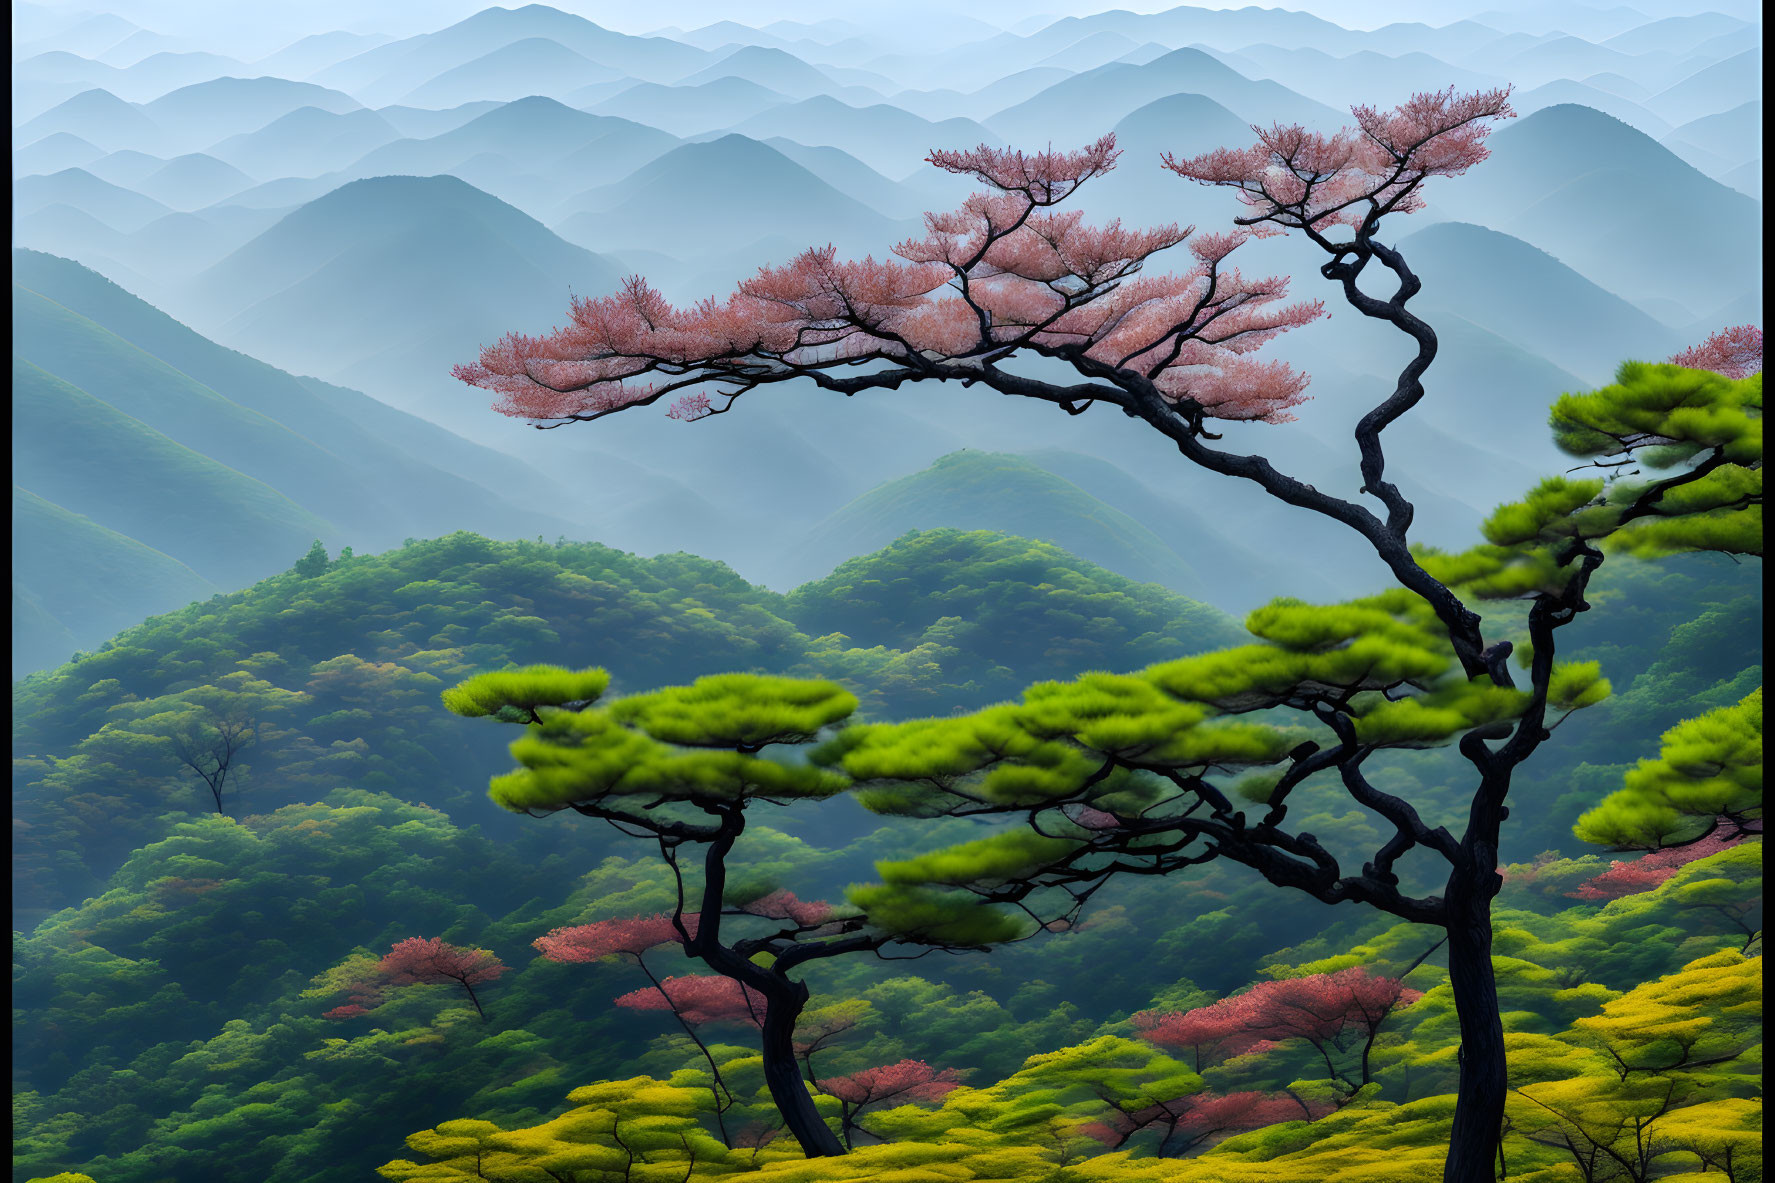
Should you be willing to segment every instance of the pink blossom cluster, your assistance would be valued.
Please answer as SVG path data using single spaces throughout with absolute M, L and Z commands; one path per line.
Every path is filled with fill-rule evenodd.
M 1196 1067 L 1230 1057 L 1265 1049 L 1287 1039 L 1303 1039 L 1322 1047 L 1337 1040 L 1349 1027 L 1372 1033 L 1393 1009 L 1412 1004 L 1423 996 L 1395 979 L 1373 976 L 1359 966 L 1335 972 L 1261 982 L 1246 992 L 1185 1013 L 1146 1011 L 1132 1017 L 1140 1037 L 1158 1046 L 1193 1051 Z
M 1248 1091 L 1225 1094 L 1202 1092 L 1126 1112 L 1117 1109 L 1103 1120 L 1082 1125 L 1078 1132 L 1116 1149 L 1141 1130 L 1157 1128 L 1164 1130 L 1162 1152 L 1179 1154 L 1231 1134 L 1291 1120 L 1315 1120 L 1329 1112 L 1331 1107 L 1321 1102 L 1302 1101 L 1287 1095 Z
M 1587 901 L 1605 901 L 1653 890 L 1672 877 L 1687 864 L 1738 845 L 1746 836 L 1741 833 L 1727 837 L 1719 832 L 1693 843 L 1656 851 L 1632 860 L 1614 860 L 1608 870 L 1587 880 L 1576 889 L 1565 894 L 1569 897 Z
M 831 246 L 809 250 L 740 284 L 730 295 L 679 309 L 636 275 L 609 297 L 572 299 L 569 323 L 541 337 L 510 333 L 455 370 L 458 379 L 499 393 L 504 414 L 545 422 L 590 419 L 671 397 L 670 417 L 690 421 L 723 412 L 736 396 L 756 387 L 867 361 L 895 363 L 915 375 L 965 378 L 1020 351 L 1062 359 L 1094 377 L 1117 372 L 1155 384 L 1163 397 L 1207 418 L 1283 422 L 1305 397 L 1306 376 L 1248 355 L 1277 335 L 1323 315 L 1319 301 L 1288 302 L 1282 278 L 1244 279 L 1226 261 L 1247 240 L 1293 227 L 1316 233 L 1334 224 L 1369 225 L 1382 214 L 1418 209 L 1427 177 L 1457 175 L 1483 159 L 1490 121 L 1512 116 L 1507 89 L 1460 95 L 1451 90 L 1416 95 L 1390 112 L 1354 107 L 1355 126 L 1328 136 L 1298 126 L 1257 129 L 1258 144 L 1164 163 L 1184 178 L 1235 188 L 1252 210 L 1242 229 L 1192 237 L 1194 227 L 1087 225 L 1078 212 L 1052 212 L 1082 184 L 1114 167 L 1118 153 L 1112 134 L 1077 152 L 1026 152 L 988 146 L 930 153 L 929 163 L 986 185 L 955 210 L 926 214 L 926 235 L 896 245 L 898 260 L 841 260 Z M 1141 274 L 1154 255 L 1188 241 L 1195 263 L 1173 275 Z
M 1234 188 L 1252 212 L 1245 221 L 1318 231 L 1341 224 L 1359 227 L 1368 217 L 1390 212 L 1407 213 L 1423 208 L 1422 183 L 1431 176 L 1458 176 L 1490 155 L 1484 144 L 1491 120 L 1513 117 L 1508 88 L 1458 95 L 1452 86 L 1444 91 L 1419 93 L 1388 113 L 1365 105 L 1351 108 L 1357 126 L 1328 135 L 1293 126 L 1254 127 L 1259 143 L 1244 149 L 1221 148 L 1190 158 L 1163 157 L 1166 166 L 1181 176 L 1207 184 Z
M 637 1010 L 672 1010 L 686 1022 L 695 1025 L 722 1022 L 744 1023 L 762 1027 L 765 1011 L 765 999 L 762 994 L 739 982 L 721 975 L 686 975 L 662 979 L 659 987 L 650 986 L 616 997 L 614 1005 Z
M 445 943 L 440 938 L 414 938 L 399 941 L 380 961 L 379 970 L 388 983 L 395 986 L 452 982 L 472 986 L 496 979 L 508 970 L 495 954 L 484 950 L 459 948 Z
M 613 919 L 585 925 L 557 928 L 532 942 L 546 959 L 565 963 L 593 962 L 610 956 L 636 957 L 656 947 L 682 941 L 678 929 L 670 915 L 656 914 L 652 916 Z M 681 919 L 690 937 L 696 936 L 699 914 L 687 913 Z
M 802 901 L 787 889 L 777 889 L 742 906 L 740 910 L 753 916 L 790 921 L 799 927 L 810 928 L 824 924 L 832 915 L 834 908 L 827 901 Z
M 1742 379 L 1761 372 L 1763 359 L 1763 332 L 1759 326 L 1741 325 L 1724 329 L 1711 335 L 1703 342 L 1680 352 L 1668 359 L 1670 363 L 1690 368 L 1709 370 L 1734 379 Z
M 959 1073 L 953 1069 L 936 1070 L 923 1061 L 907 1059 L 894 1064 L 870 1068 L 845 1076 L 823 1079 L 818 1083 L 821 1090 L 853 1106 L 861 1106 L 894 1100 L 915 1101 L 934 1101 L 960 1086 Z

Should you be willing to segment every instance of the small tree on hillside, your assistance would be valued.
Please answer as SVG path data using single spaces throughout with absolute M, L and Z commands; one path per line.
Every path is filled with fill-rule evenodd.
M 1321 1056 L 1327 1076 L 1351 1096 L 1371 1080 L 1369 1057 L 1379 1029 L 1394 1010 L 1416 1001 L 1422 995 L 1394 979 L 1373 976 L 1359 966 L 1334 972 L 1260 982 L 1250 990 L 1189 1012 L 1141 1012 L 1133 1018 L 1140 1037 L 1157 1046 L 1193 1052 L 1200 1070 L 1204 1045 L 1225 1056 L 1245 1054 L 1295 1038 L 1307 1043 Z M 1354 1066 L 1333 1060 L 1355 1048 L 1360 1049 Z
M 845 1146 L 852 1149 L 854 1132 L 862 1128 L 858 1123 L 863 1111 L 869 1107 L 938 1100 L 960 1085 L 959 1073 L 953 1069 L 936 1069 L 922 1061 L 907 1059 L 893 1064 L 877 1066 L 846 1075 L 814 1080 L 815 1087 L 839 1101 L 841 1133 Z
M 1287 1095 L 1271 1095 L 1253 1091 L 1219 1094 L 1203 1091 L 1134 1109 L 1116 1107 L 1102 1120 L 1082 1125 L 1080 1132 L 1103 1143 L 1111 1150 L 1119 1149 L 1137 1135 L 1150 1130 L 1157 1133 L 1157 1154 L 1181 1157 L 1221 1137 L 1281 1122 L 1322 1117 L 1330 1107 L 1310 1104 Z
M 504 808 L 537 816 L 566 809 L 606 821 L 626 836 L 652 841 L 673 878 L 678 899 L 666 923 L 684 952 L 720 975 L 667 978 L 618 1001 L 624 1006 L 672 1011 L 688 1024 L 734 1019 L 758 1024 L 767 1090 L 807 1156 L 842 1154 L 846 1148 L 820 1117 L 800 1073 L 794 1031 L 810 990 L 790 973 L 808 962 L 855 952 L 872 952 L 901 937 L 874 927 L 865 915 L 818 901 L 800 901 L 787 891 L 729 892 L 730 861 L 754 805 L 823 799 L 849 787 L 846 779 L 822 768 L 781 763 L 759 756 L 767 746 L 807 744 L 855 710 L 856 698 L 830 682 L 737 674 L 719 675 L 594 707 L 610 682 L 606 671 L 536 666 L 481 675 L 444 692 L 444 704 L 457 714 L 528 725 L 510 748 L 520 767 L 491 781 L 490 796 Z M 1016 927 L 995 916 L 932 916 L 920 937 L 927 943 L 976 948 L 1016 934 Z M 582 929 L 550 933 L 543 951 L 559 960 L 573 960 L 575 947 L 639 955 L 662 934 L 657 924 L 614 944 Z M 700 852 L 701 886 L 690 881 L 685 854 Z
M 237 756 L 257 738 L 256 722 L 244 704 L 235 702 L 222 704 L 211 703 L 196 706 L 183 717 L 169 736 L 175 758 L 198 777 L 209 791 L 218 815 L 224 814 L 223 800 L 230 774 L 236 771 Z
M 1456 556 L 1412 546 L 1413 505 L 1387 477 L 1384 432 L 1422 400 L 1438 338 L 1407 306 L 1422 286 L 1401 253 L 1379 237 L 1386 219 L 1421 208 L 1426 180 L 1460 174 L 1483 160 L 1490 122 L 1511 116 L 1507 91 L 1420 94 L 1391 112 L 1354 107 L 1355 126 L 1330 137 L 1295 126 L 1257 129 L 1257 144 L 1164 163 L 1183 178 L 1235 189 L 1247 210 L 1230 233 L 1092 226 L 1052 208 L 1116 163 L 1113 136 L 1078 152 L 933 151 L 931 163 L 986 185 L 957 212 L 926 215 L 927 235 L 894 248 L 904 263 L 841 261 L 829 247 L 762 271 L 727 299 L 676 310 L 637 277 L 611 298 L 573 300 L 570 324 L 541 338 L 508 334 L 456 375 L 502 395 L 499 411 L 556 427 L 670 399 L 675 419 L 726 414 L 747 391 L 800 378 L 837 395 L 946 379 L 1053 404 L 1073 416 L 1106 406 L 1164 435 L 1186 460 L 1355 531 L 1391 571 L 1398 589 L 1354 604 L 1317 608 L 1284 601 L 1252 615 L 1263 645 L 1043 695 L 986 728 L 1020 755 L 963 746 L 937 762 L 909 747 L 873 772 L 923 783 L 1002 773 L 984 795 L 958 790 L 953 812 L 1026 812 L 1031 829 L 953 861 L 900 871 L 902 895 L 924 880 L 923 908 L 962 885 L 1021 908 L 1036 885 L 1071 891 L 1078 903 L 1106 877 L 1129 868 L 1161 874 L 1217 856 L 1239 860 L 1277 884 L 1331 903 L 1353 900 L 1447 931 L 1451 980 L 1462 1024 L 1460 1081 L 1445 1180 L 1489 1183 L 1504 1113 L 1507 1069 L 1490 954 L 1498 846 L 1513 774 L 1549 737 L 1558 717 L 1607 694 L 1596 669 L 1555 665 L 1557 632 L 1581 614 L 1604 542 L 1644 555 L 1694 548 L 1760 554 L 1761 384 L 1693 369 L 1629 364 L 1606 390 L 1561 399 L 1553 414 L 1557 443 L 1607 472 L 1605 479 L 1553 478 L 1485 523 L 1486 545 Z M 1285 304 L 1285 281 L 1245 278 L 1226 261 L 1250 236 L 1296 231 L 1317 248 L 1345 304 L 1404 333 L 1415 352 L 1354 430 L 1361 483 L 1353 500 L 1300 481 L 1261 456 L 1216 446 L 1215 419 L 1285 422 L 1304 395 L 1305 376 L 1252 355 L 1266 341 L 1321 314 L 1318 302 Z M 1412 802 L 1374 788 L 1362 767 L 1378 750 L 1458 742 L 1474 780 L 1463 832 L 1427 825 Z M 1283 829 L 1289 792 L 1322 772 L 1395 832 L 1355 874 L 1310 835 Z M 1276 766 L 1263 820 L 1252 825 L 1212 778 L 1233 767 Z M 1443 891 L 1418 897 L 1402 892 L 1394 864 L 1415 849 L 1441 860 Z M 1488 628 L 1474 604 L 1493 597 L 1527 601 L 1526 639 Z M 1213 719 L 1277 706 L 1297 712 L 1312 734 L 1293 736 Z M 1170 790 L 1099 802 L 1118 769 L 1161 778 Z M 1178 276 L 1142 274 L 1154 254 L 1187 242 L 1196 264 Z M 1022 355 L 1070 368 L 1067 381 L 1035 377 L 1010 367 Z M 1519 687 L 1509 659 L 1523 639 L 1527 686 Z M 1634 464 L 1668 474 L 1642 483 L 1620 477 Z M 870 914 L 894 905 L 877 892 Z
M 462 948 L 448 944 L 437 938 L 414 938 L 399 941 L 378 963 L 378 971 L 388 986 L 397 987 L 420 984 L 439 984 L 454 983 L 462 988 L 484 1022 L 487 1017 L 474 988 L 500 977 L 507 969 L 496 955 L 484 950 Z

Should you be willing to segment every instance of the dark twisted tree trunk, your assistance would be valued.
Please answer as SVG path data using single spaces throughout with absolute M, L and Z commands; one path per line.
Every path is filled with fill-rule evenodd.
M 769 1092 L 788 1128 L 808 1158 L 842 1155 L 847 1152 L 845 1147 L 819 1114 L 801 1073 L 794 1051 L 793 1038 L 796 1023 L 809 997 L 805 984 L 784 979 L 766 992 L 766 1009 L 761 1042 L 764 1072 Z
M 767 1088 L 789 1131 L 809 1158 L 844 1155 L 845 1147 L 820 1116 L 800 1072 L 793 1041 L 795 1025 L 810 996 L 805 984 L 788 978 L 785 973 L 760 967 L 734 947 L 723 944 L 719 935 L 726 882 L 726 858 L 746 824 L 743 807 L 704 807 L 719 820 L 719 832 L 706 852 L 703 904 L 696 935 L 685 942 L 685 951 L 718 972 L 763 996 L 765 1003 L 761 1049 Z
M 1457 1099 L 1443 1183 L 1491 1183 L 1499 1154 L 1507 1086 L 1507 1064 L 1492 961 L 1491 897 L 1495 894 L 1495 859 L 1475 859 L 1471 850 L 1464 848 L 1462 862 L 1451 874 L 1446 894 L 1450 978 L 1460 1027 L 1459 1078 Z

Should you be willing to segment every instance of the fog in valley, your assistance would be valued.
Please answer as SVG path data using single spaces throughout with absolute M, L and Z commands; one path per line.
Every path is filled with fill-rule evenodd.
M 1180 8 L 1146 13 L 984 4 L 957 18 L 907 4 L 836 19 L 814 5 L 537 6 L 313 5 L 282 14 L 219 4 L 14 5 L 15 479 L 15 673 L 52 664 L 137 620 L 284 569 L 314 539 L 367 552 L 461 528 L 496 536 L 589 539 L 648 555 L 683 550 L 723 560 L 747 579 L 784 591 L 917 527 L 997 528 L 1057 542 L 1111 568 L 1238 612 L 1274 594 L 1355 595 L 1384 575 L 1358 542 L 1314 529 L 1309 516 L 1180 463 L 1165 441 L 1100 407 L 1078 418 L 946 384 L 835 400 L 797 382 L 749 395 L 730 417 L 684 425 L 651 410 L 545 432 L 497 414 L 450 370 L 508 331 L 539 333 L 565 321 L 569 295 L 597 296 L 639 273 L 676 302 L 692 303 L 815 244 L 880 259 L 971 186 L 922 162 L 933 147 L 1075 148 L 1113 130 L 1123 155 L 1075 199 L 1091 219 L 1228 229 L 1242 208 L 1230 193 L 1179 179 L 1158 160 L 1251 141 L 1251 123 L 1341 127 L 1352 104 L 1392 105 L 1421 90 L 1512 85 L 1517 118 L 1495 131 L 1491 159 L 1464 177 L 1430 183 L 1426 210 L 1388 223 L 1425 288 L 1414 304 L 1442 339 L 1421 413 L 1394 429 L 1390 471 L 1417 504 L 1420 541 L 1465 546 L 1485 512 L 1565 463 L 1541 427 L 1553 396 L 1607 381 L 1621 358 L 1660 359 L 1722 327 L 1761 320 L 1761 22 L 1754 5 L 1459 5 L 1321 4 L 1307 10 Z M 1265 352 L 1312 374 L 1311 399 L 1288 425 L 1226 424 L 1227 446 L 1261 450 L 1315 486 L 1355 493 L 1354 419 L 1388 389 L 1407 355 L 1404 337 L 1343 307 L 1308 243 L 1287 235 L 1242 248 L 1243 271 L 1292 275 L 1295 298 L 1325 298 L 1334 315 L 1286 335 Z M 989 474 L 1003 464 L 1035 471 L 1015 497 Z M 1189 264 L 1181 245 L 1149 261 L 1150 272 Z

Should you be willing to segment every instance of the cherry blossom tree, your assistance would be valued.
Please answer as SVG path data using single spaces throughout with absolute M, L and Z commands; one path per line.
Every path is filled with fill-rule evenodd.
M 858 1121 L 865 1107 L 893 1102 L 936 1101 L 960 1085 L 959 1073 L 953 1069 L 937 1070 L 923 1061 L 907 1059 L 894 1064 L 865 1069 L 855 1073 L 815 1081 L 816 1087 L 839 1100 L 841 1107 L 841 1134 L 847 1148 L 853 1147 L 853 1132 L 860 1128 Z
M 1253 614 L 1250 626 L 1264 641 L 1222 661 L 1187 659 L 1115 687 L 1097 674 L 958 726 L 1030 739 L 1021 751 L 958 742 L 934 772 L 931 746 L 908 742 L 891 752 L 851 743 L 840 762 L 853 778 L 941 787 L 955 813 L 1027 813 L 1031 830 L 970 852 L 971 878 L 958 877 L 954 859 L 912 860 L 883 891 L 850 894 L 879 925 L 895 910 L 909 941 L 937 931 L 925 915 L 959 889 L 1033 916 L 1029 898 L 1063 890 L 1079 905 L 1111 874 L 1167 874 L 1213 858 L 1233 858 L 1277 885 L 1330 904 L 1351 900 L 1445 931 L 1463 1050 L 1445 1183 L 1488 1183 L 1503 1120 L 1507 1073 L 1490 942 L 1498 847 L 1513 776 L 1565 715 L 1609 693 L 1595 665 L 1556 663 L 1558 631 L 1591 607 L 1584 595 L 1608 540 L 1636 555 L 1703 549 L 1760 554 L 1760 387 L 1671 365 L 1625 364 L 1612 387 L 1558 400 L 1552 419 L 1557 444 L 1605 473 L 1597 479 L 1552 478 L 1484 523 L 1485 544 L 1454 555 L 1412 545 L 1413 505 L 1388 477 L 1384 433 L 1423 399 L 1438 337 L 1408 306 L 1423 286 L 1400 251 L 1380 237 L 1389 218 L 1422 209 L 1427 181 L 1458 176 L 1484 160 L 1491 123 L 1512 116 L 1508 88 L 1461 95 L 1452 90 L 1417 95 L 1391 111 L 1353 107 L 1354 125 L 1331 136 L 1285 125 L 1256 129 L 1257 143 L 1162 163 L 1181 178 L 1233 190 L 1246 209 L 1227 232 L 1094 225 L 1054 208 L 1118 162 L 1113 136 L 1075 152 L 932 151 L 929 162 L 985 186 L 958 210 L 926 215 L 926 235 L 898 244 L 890 260 L 841 260 L 829 246 L 760 272 L 729 295 L 678 309 L 637 277 L 611 297 L 572 300 L 569 323 L 543 336 L 507 334 L 455 375 L 499 395 L 497 410 L 551 429 L 669 400 L 670 416 L 691 421 L 727 413 L 751 390 L 797 380 L 838 396 L 943 380 L 1052 404 L 1072 416 L 1107 407 L 1161 434 L 1187 461 L 1354 531 L 1384 564 L 1399 587 L 1358 603 L 1317 609 L 1282 600 Z M 1216 421 L 1287 422 L 1308 379 L 1258 352 L 1279 335 L 1323 315 L 1318 300 L 1291 301 L 1284 279 L 1244 277 L 1228 260 L 1251 237 L 1301 235 L 1348 306 L 1408 337 L 1413 355 L 1355 425 L 1359 486 L 1352 497 L 1320 489 L 1222 441 Z M 1410 800 L 1377 789 L 1362 768 L 1379 751 L 1457 742 L 1474 778 L 1463 832 L 1426 824 Z M 1394 831 L 1358 871 L 1346 867 L 1310 834 L 1284 829 L 1290 792 L 1322 772 Z M 1211 756 L 1189 741 L 1204 718 L 1275 707 L 1296 710 L 1319 738 L 1286 744 L 1228 724 Z M 1261 820 L 1253 825 L 1212 777 L 1251 765 L 1279 766 Z M 1164 777 L 1176 809 L 1118 807 L 1103 788 L 1121 772 Z M 1439 894 L 1408 894 L 1394 866 L 1420 848 L 1447 871 Z M 1527 601 L 1527 624 L 1487 623 L 1474 605 L 1493 598 Z M 1148 274 L 1154 256 L 1181 246 L 1193 261 L 1174 275 Z M 1136 707 L 1164 735 L 1105 720 Z M 916 792 L 880 790 L 871 799 L 932 809 Z M 1014 368 L 1025 357 L 1070 370 L 1063 380 Z M 1041 793 L 1010 788 L 1006 768 L 1044 786 Z M 1519 640 L 1526 684 L 1520 687 L 1510 662 Z M 1666 474 L 1628 482 L 1632 464 Z M 962 782 L 977 773 L 992 789 L 974 794 Z
M 670 1010 L 689 1024 L 739 1023 L 762 1028 L 766 1009 L 766 999 L 761 993 L 736 980 L 720 975 L 685 975 L 665 978 L 659 984 L 627 993 L 613 1000 L 616 1006 L 638 1010 Z
M 1372 976 L 1360 966 L 1329 973 L 1265 981 L 1244 992 L 1186 1013 L 1146 1011 L 1133 1016 L 1140 1037 L 1160 1047 L 1192 1050 L 1199 1071 L 1204 1062 L 1270 1048 L 1290 1039 L 1304 1040 L 1321 1055 L 1329 1077 L 1351 1094 L 1370 1081 L 1369 1057 L 1376 1034 L 1391 1012 L 1416 1001 L 1423 995 L 1392 978 Z M 1333 1061 L 1333 1052 L 1343 1053 L 1360 1040 L 1357 1078 Z
M 1746 838 L 1746 833 L 1729 834 L 1722 831 L 1710 834 L 1694 842 L 1651 852 L 1634 860 L 1613 860 L 1609 869 L 1585 881 L 1566 896 L 1585 901 L 1607 901 L 1652 890 L 1672 877 L 1686 864 L 1735 846 Z
M 1708 370 L 1737 380 L 1761 372 L 1763 359 L 1763 332 L 1759 326 L 1741 325 L 1724 329 L 1711 335 L 1703 342 L 1680 352 L 1668 359 L 1673 364 L 1690 368 Z
M 1131 1018 L 1140 1037 L 1154 1044 L 1171 1050 L 1188 1052 L 1193 1067 L 1197 1071 L 1229 1058 L 1257 1051 L 1262 1040 L 1224 1022 L 1222 1014 L 1209 1005 L 1186 1012 L 1140 1011 Z
M 484 950 L 459 948 L 436 938 L 413 937 L 399 942 L 378 963 L 379 972 L 390 986 L 397 987 L 418 984 L 438 984 L 453 982 L 463 987 L 484 1022 L 486 1016 L 473 987 L 495 980 L 508 969 L 496 955 Z
M 692 1013 L 678 1007 L 674 1000 L 683 995 L 688 1003 L 694 987 L 683 985 L 687 979 L 665 979 L 679 984 L 668 990 L 646 961 L 646 953 L 666 945 L 682 947 L 680 924 L 685 935 L 696 936 L 699 914 L 686 913 L 676 919 L 663 914 L 612 919 L 589 924 L 557 928 L 531 942 L 547 960 L 568 964 L 597 962 L 611 957 L 635 964 L 649 980 L 653 997 L 645 989 L 618 997 L 615 1004 L 641 1010 L 669 1009 L 704 1058 L 711 1071 L 711 1088 L 717 1125 L 725 1143 L 733 1144 L 727 1134 L 725 1114 L 736 1102 L 711 1052 L 695 1028 L 697 1023 L 713 1021 L 702 1009 Z
M 1115 1108 L 1103 1120 L 1083 1124 L 1078 1132 L 1095 1139 L 1114 1151 L 1141 1132 L 1153 1130 L 1159 1134 L 1158 1155 L 1181 1156 L 1231 1134 L 1291 1120 L 1314 1120 L 1327 1114 L 1329 1107 L 1288 1096 L 1249 1091 L 1220 1094 L 1205 1091 L 1134 1109 Z

